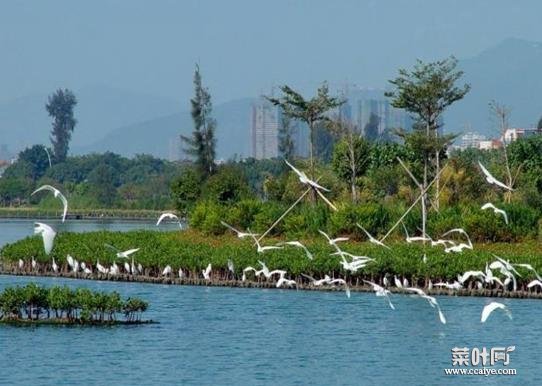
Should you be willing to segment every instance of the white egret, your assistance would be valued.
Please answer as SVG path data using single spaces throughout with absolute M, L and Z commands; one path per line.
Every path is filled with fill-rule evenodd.
M 503 210 L 496 207 L 491 203 L 488 202 L 481 207 L 482 210 L 491 209 L 493 210 L 495 214 L 499 214 L 503 216 L 504 219 L 506 224 L 510 223 L 509 222 L 507 213 Z
M 373 282 L 365 280 L 363 280 L 365 283 L 370 285 L 377 296 L 381 296 L 386 297 L 386 298 L 391 309 L 395 310 L 395 306 L 393 305 L 389 296 L 390 292 L 390 291 Z
M 250 271 L 253 271 L 256 276 L 258 276 L 257 272 L 259 272 L 256 269 L 250 266 L 249 266 L 244 269 L 243 270 L 242 281 L 244 282 L 246 279 L 246 273 Z
M 462 288 L 463 286 L 460 282 L 456 281 L 452 282 L 454 283 L 444 282 L 439 282 L 434 284 L 434 286 L 439 287 L 444 287 L 448 289 L 454 290 L 458 290 Z
M 395 287 L 399 288 L 403 288 L 403 285 L 396 275 L 394 275 L 394 281 Z
M 337 248 L 337 243 L 340 242 L 348 241 L 350 239 L 346 237 L 340 237 L 332 239 L 330 236 L 321 230 L 318 230 L 318 232 L 324 236 L 327 240 L 329 245 L 333 246 Z
M 182 226 L 178 217 L 178 216 L 170 212 L 166 212 L 161 214 L 157 221 L 156 226 L 159 226 L 163 220 L 167 218 L 167 219 L 176 220 L 176 221 L 179 225 L 180 228 Z
M 44 246 L 44 250 L 47 255 L 51 252 L 56 234 L 56 231 L 50 226 L 44 223 L 36 222 L 34 225 L 34 234 L 41 234 L 43 241 Z
M 31 266 L 33 270 L 37 267 L 37 264 L 34 258 L 35 257 L 31 257 Z
M 328 283 L 331 285 L 340 284 L 338 285 L 343 285 L 345 288 L 345 292 L 347 297 L 350 298 L 351 295 L 349 286 L 345 280 L 340 278 L 336 278 L 338 279 L 333 279 Z
M 24 261 L 21 259 L 19 259 L 18 262 L 18 267 L 20 270 L 23 269 L 24 265 Z
M 179 268 L 178 273 L 179 279 L 183 279 L 185 276 L 184 272 L 183 272 L 182 268 Z
M 208 281 L 211 280 L 210 276 L 212 267 L 210 262 L 204 271 L 203 269 L 202 272 L 204 279 Z
M 162 272 L 163 277 L 164 276 L 167 276 L 171 274 L 172 273 L 172 269 L 170 265 L 167 265 Z
M 128 262 L 124 262 L 124 268 L 126 272 L 126 273 L 130 274 L 131 272 L 131 268 L 129 263 Z
M 485 273 L 481 271 L 467 271 L 459 278 L 459 282 L 462 284 L 464 284 L 469 278 L 473 277 L 477 279 L 485 279 Z
M 52 266 L 53 272 L 57 273 L 58 271 L 58 266 L 53 256 L 52 261 Z
M 251 234 L 251 235 L 255 242 L 257 247 L 257 252 L 260 253 L 264 253 L 265 251 L 277 249 L 283 249 L 283 247 L 281 246 L 266 246 L 262 247 L 259 242 L 253 234 Z
M 404 223 L 402 223 L 406 236 L 406 241 L 407 243 L 420 242 L 428 242 L 432 241 L 431 238 L 430 238 L 426 236 L 415 236 L 413 237 L 409 236 L 407 229 Z
M 134 253 L 140 250 L 140 248 L 131 249 L 124 251 L 122 251 L 114 246 L 109 244 L 103 244 L 107 247 L 117 252 L 116 255 L 117 258 L 128 258 Z
M 99 260 L 97 260 L 96 269 L 97 267 L 98 272 L 103 274 L 107 274 L 107 269 L 105 267 L 100 264 Z
M 66 198 L 59 190 L 54 187 L 50 185 L 43 185 L 30 194 L 33 195 L 38 192 L 45 190 L 51 191 L 54 195 L 55 198 L 59 198 L 62 202 L 63 204 L 63 211 L 62 222 L 64 222 L 67 214 L 68 206 L 68 202 Z
M 511 191 L 515 190 L 501 182 L 491 175 L 491 173 L 483 166 L 481 162 L 478 162 L 479 165 L 482 171 L 485 176 L 488 183 L 496 185 L 510 191 Z
M 220 221 L 222 225 L 228 228 L 234 232 L 235 233 L 236 233 L 238 238 L 253 237 L 255 237 L 259 235 L 257 234 L 251 233 L 250 231 L 246 232 L 242 232 L 236 229 L 232 226 L 228 224 L 223 221 Z
M 539 286 L 542 290 L 542 281 L 536 279 L 532 281 L 527 284 L 527 288 L 529 288 L 529 289 L 535 286 Z
M 288 245 L 296 247 L 303 249 L 308 259 L 312 260 L 313 259 L 313 255 L 311 253 L 301 242 L 297 241 L 289 241 L 281 243 L 281 245 Z
M 233 274 L 235 273 L 235 269 L 233 261 L 230 259 L 229 258 L 227 263 L 228 271 L 232 273 Z
M 296 286 L 297 288 L 297 284 L 295 280 L 292 280 L 286 279 L 282 274 L 276 284 L 276 288 L 279 288 L 283 286 L 287 286 L 289 287 Z
M 369 232 L 358 223 L 355 224 L 365 233 L 369 240 L 369 242 L 370 242 L 376 245 L 384 247 L 388 249 L 392 249 L 391 248 L 387 246 L 382 242 L 373 237 Z
M 315 286 L 321 286 L 325 284 L 330 284 L 331 280 L 332 280 L 330 276 L 326 274 L 323 279 L 316 279 L 313 277 L 305 274 L 301 274 L 301 275 L 310 280 L 312 285 Z
M 72 256 L 68 254 L 66 259 L 69 266 L 69 267 L 73 268 L 74 264 L 74 260 Z
M 93 271 L 89 268 L 87 267 L 83 269 L 83 272 L 86 274 L 91 274 L 92 272 Z
M 439 318 L 442 324 L 446 324 L 447 322 L 445 317 L 435 297 L 430 296 L 426 294 L 423 290 L 417 288 L 411 287 L 407 287 L 409 288 L 405 288 L 405 290 L 413 293 L 417 296 L 421 297 L 423 299 L 427 300 L 431 306 L 432 307 L 437 309 Z
M 507 316 L 511 319 L 512 319 L 512 315 L 510 311 L 504 304 L 497 302 L 491 302 L 484 307 L 482 311 L 481 318 L 481 323 L 485 323 L 488 318 L 490 315 L 494 310 L 499 309 L 503 310 Z
M 299 170 L 292 165 L 286 160 L 285 159 L 286 164 L 298 175 L 299 181 L 303 184 L 309 185 L 310 186 L 317 190 L 322 190 L 326 192 L 327 192 L 331 191 L 329 189 L 325 188 L 314 181 L 308 178 L 305 173 Z

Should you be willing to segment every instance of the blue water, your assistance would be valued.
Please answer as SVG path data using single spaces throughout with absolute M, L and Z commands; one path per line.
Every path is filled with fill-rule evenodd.
M 433 309 L 424 300 L 398 295 L 393 297 L 397 310 L 391 311 L 383 299 L 369 294 L 353 293 L 350 300 L 341 293 L 175 286 L 0 276 L 0 289 L 7 285 L 20 284 L 33 280 L 47 285 L 60 284 L 118 291 L 124 296 L 140 296 L 152 304 L 145 316 L 161 323 L 153 325 L 107 327 L 18 327 L 0 326 L 0 385 L 91 385 L 98 384 L 121 385 L 277 385 L 499 385 L 504 384 L 527 385 L 539 384 L 540 369 L 539 339 L 542 332 L 542 302 L 534 300 L 502 300 L 512 311 L 514 319 L 510 320 L 497 312 L 484 325 L 479 322 L 482 307 L 490 300 L 482 298 L 442 297 L 438 299 L 448 319 L 448 325 L 441 325 Z M 451 348 L 459 346 L 486 348 L 516 345 L 509 367 L 517 369 L 517 376 L 445 376 L 442 369 L 451 367 Z
M 62 232 L 68 231 L 73 232 L 82 232 L 102 230 L 119 231 L 125 231 L 138 229 L 157 230 L 163 231 L 174 230 L 179 230 L 178 224 L 171 222 L 164 222 L 158 227 L 155 226 L 156 221 L 138 221 L 116 220 L 67 220 L 64 224 L 59 220 L 36 220 L 46 223 L 54 227 L 57 231 Z M 34 225 L 35 220 L 24 219 L 0 219 L 0 247 L 7 243 L 16 241 L 30 235 L 33 235 Z

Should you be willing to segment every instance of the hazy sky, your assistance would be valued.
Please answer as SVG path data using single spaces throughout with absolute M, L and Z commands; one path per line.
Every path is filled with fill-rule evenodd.
M 383 87 L 399 66 L 409 66 L 416 58 L 435 59 L 453 54 L 461 58 L 472 56 L 510 36 L 542 42 L 541 20 L 542 1 L 457 0 L 453 1 L 419 0 L 392 1 L 268 0 L 225 1 L 111 0 L 73 1 L 36 0 L 32 1 L 1 1 L 0 10 L 0 102 L 26 95 L 47 93 L 60 86 L 76 89 L 101 84 L 156 95 L 175 98 L 184 106 L 192 91 L 192 75 L 194 64 L 197 60 L 216 103 L 236 98 L 267 93 L 272 84 L 288 83 L 305 90 L 313 89 L 321 80 L 329 80 L 332 85 L 349 81 L 364 86 Z

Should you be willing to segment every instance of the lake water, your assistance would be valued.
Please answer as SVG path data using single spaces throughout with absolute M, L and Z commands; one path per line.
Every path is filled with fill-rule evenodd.
M 138 229 L 158 230 L 162 231 L 173 230 L 179 230 L 178 224 L 171 222 L 163 222 L 160 227 L 156 227 L 156 221 L 138 221 L 116 220 L 67 220 L 64 224 L 59 220 L 36 220 L 51 225 L 58 231 L 83 232 L 100 230 L 123 231 Z M 22 219 L 0 219 L 0 247 L 7 243 L 12 242 L 33 234 L 35 220 Z
M 86 385 L 97 384 L 130 385 L 188 384 L 266 385 L 270 384 L 293 385 L 392 385 L 497 385 L 506 384 L 529 385 L 539 383 L 539 362 L 538 342 L 542 332 L 542 302 L 535 300 L 502 300 L 512 309 L 513 321 L 496 311 L 484 325 L 479 322 L 482 307 L 491 300 L 482 298 L 441 297 L 439 301 L 448 320 L 448 325 L 441 325 L 433 309 L 422 299 L 394 295 L 395 311 L 390 310 L 385 301 L 370 294 L 353 293 L 350 300 L 341 293 L 330 293 L 276 290 L 213 288 L 85 281 L 61 279 L 0 276 L 0 291 L 7 285 L 23 284 L 32 280 L 48 285 L 56 284 L 119 291 L 123 297 L 140 296 L 152 304 L 145 316 L 161 323 L 154 325 L 95 328 L 41 326 L 36 328 L 0 327 L 0 385 Z M 484 348 L 513 346 L 517 349 L 510 354 L 510 367 L 517 370 L 517 376 L 493 375 L 445 376 L 443 368 L 451 368 L 451 349 L 455 347 Z M 64 224 L 49 222 L 61 231 L 156 229 L 154 223 L 135 221 L 70 221 Z M 33 220 L 0 220 L 0 245 L 33 234 Z M 174 223 L 159 229 L 178 229 Z
M 502 385 L 539 385 L 540 371 L 539 337 L 542 333 L 542 302 L 534 300 L 503 300 L 512 310 L 514 319 L 510 320 L 496 311 L 484 325 L 479 322 L 481 310 L 488 299 L 444 297 L 438 299 L 448 319 L 448 325 L 441 325 L 433 309 L 424 300 L 403 296 L 393 296 L 396 311 L 389 309 L 385 301 L 370 294 L 353 293 L 350 300 L 343 293 L 153 285 L 148 284 L 101 282 L 60 279 L 0 276 L 0 288 L 33 280 L 46 285 L 59 284 L 103 290 L 117 290 L 124 296 L 140 296 L 152 304 L 145 316 L 161 323 L 153 325 L 107 327 L 20 327 L 0 326 L 0 385 L 90 385 L 99 384 L 122 385 L 309 385 Z M 517 376 L 445 376 L 443 368 L 451 368 L 451 351 L 452 347 L 485 348 L 517 346 L 510 356 L 510 367 L 517 370 Z

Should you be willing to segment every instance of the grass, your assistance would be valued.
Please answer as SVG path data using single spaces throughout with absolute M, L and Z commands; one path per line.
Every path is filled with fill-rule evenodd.
M 103 231 L 84 233 L 61 233 L 57 235 L 51 256 L 44 255 L 41 237 L 33 236 L 5 246 L 0 252 L 1 262 L 15 264 L 20 258 L 28 262 L 33 255 L 40 263 L 50 263 L 53 256 L 58 264 L 65 264 L 68 253 L 77 259 L 93 265 L 99 260 L 102 265 L 111 264 L 115 259 L 115 254 L 103 244 L 111 244 L 122 250 L 141 248 L 134 256 L 136 263 L 141 263 L 152 274 L 156 274 L 167 265 L 172 266 L 174 273 L 179 267 L 197 274 L 211 262 L 214 271 L 219 270 L 226 271 L 228 259 L 233 260 L 238 276 L 247 265 L 258 267 L 258 260 L 264 261 L 270 269 L 286 269 L 291 276 L 298 276 L 303 273 L 318 277 L 328 274 L 348 277 L 352 280 L 363 278 L 377 280 L 387 274 L 403 276 L 414 282 L 428 278 L 435 280 L 455 280 L 457 276 L 468 270 L 483 270 L 488 262 L 495 261 L 494 254 L 514 262 L 528 263 L 542 273 L 542 245 L 534 241 L 511 244 L 505 243 L 475 244 L 474 250 L 458 254 L 445 254 L 442 248 L 424 248 L 419 244 L 408 244 L 398 241 L 389 243 L 389 250 L 364 242 L 342 242 L 342 249 L 354 254 L 370 256 L 376 260 L 354 275 L 343 272 L 337 256 L 329 256 L 334 250 L 321 238 L 313 238 L 302 241 L 314 255 L 314 260 L 309 260 L 300 248 L 290 247 L 258 254 L 251 240 L 245 239 L 241 240 L 231 235 L 206 236 L 195 230 L 169 232 L 142 231 L 116 232 Z M 533 274 L 523 269 L 518 269 L 522 275 L 520 283 L 534 278 Z M 265 238 L 263 244 L 269 245 L 285 240 Z M 424 252 L 427 256 L 427 263 L 422 262 Z

